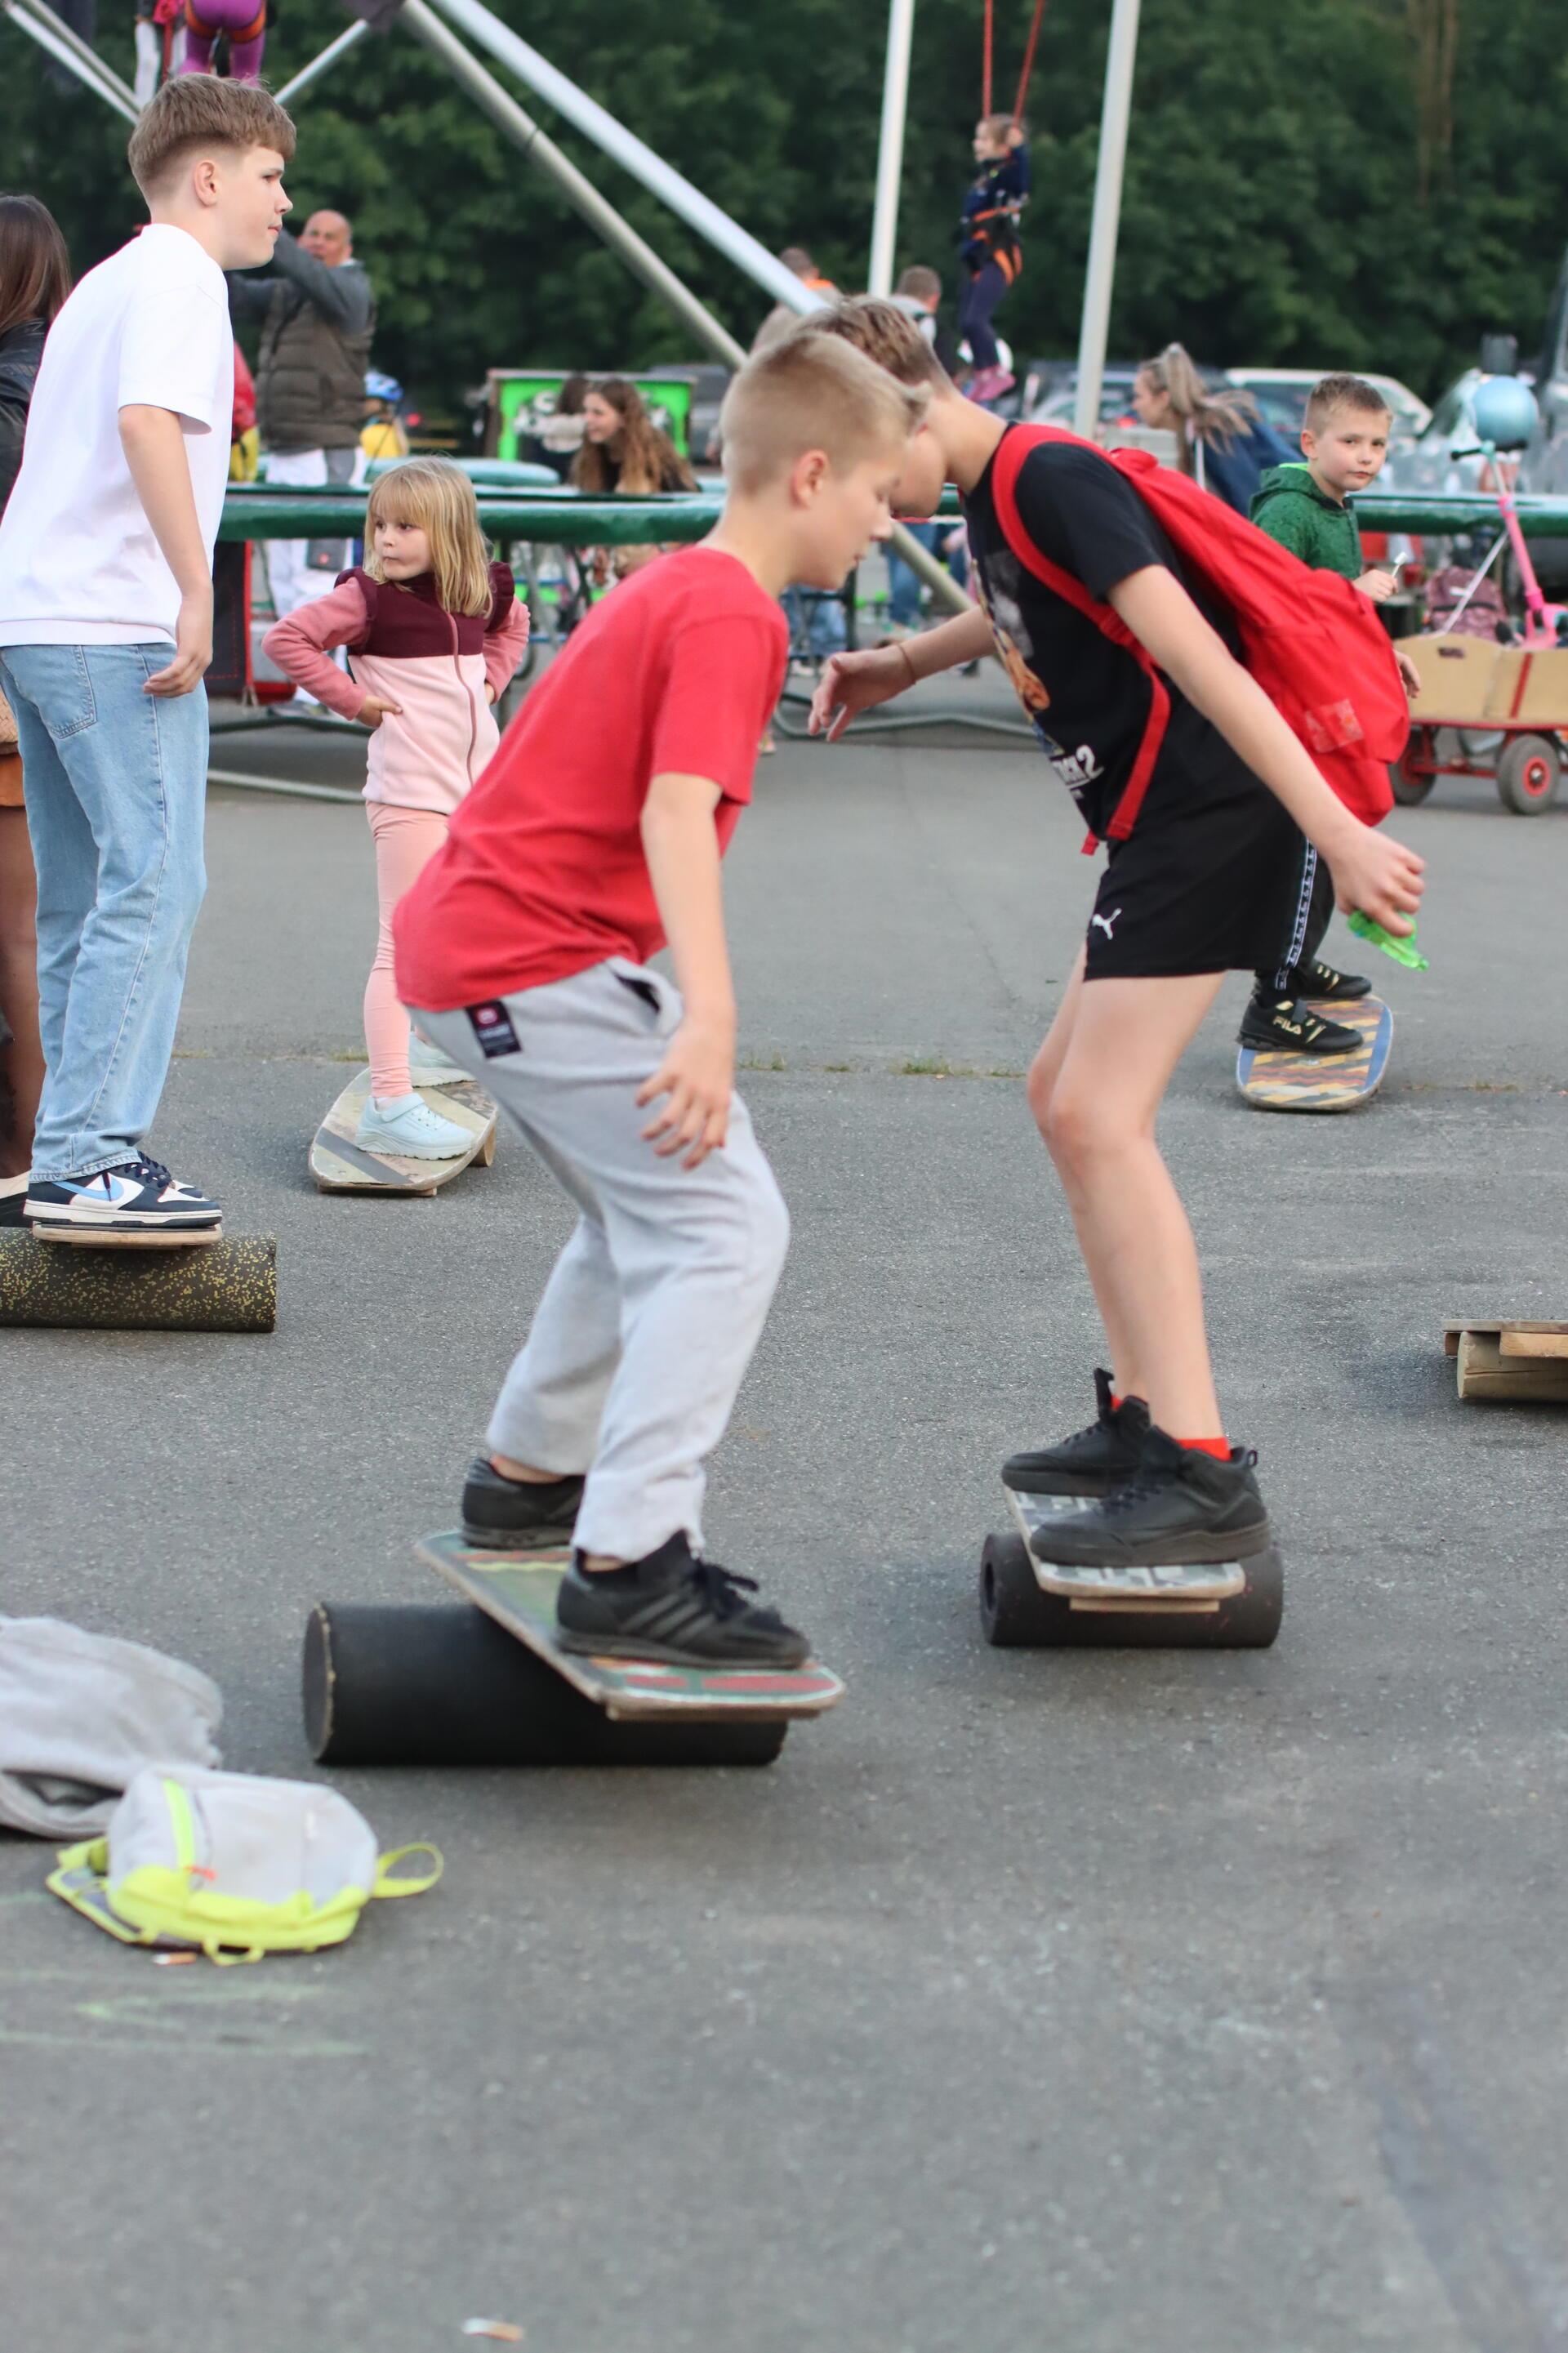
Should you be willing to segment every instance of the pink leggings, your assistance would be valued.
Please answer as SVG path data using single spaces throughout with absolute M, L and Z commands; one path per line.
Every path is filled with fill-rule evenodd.
M 372 801 L 365 804 L 375 849 L 379 913 L 378 944 L 364 994 L 363 1018 L 373 1096 L 382 1102 L 411 1092 L 409 1060 L 410 1022 L 397 997 L 395 976 L 392 919 L 395 906 L 447 839 L 448 819 L 442 812 Z

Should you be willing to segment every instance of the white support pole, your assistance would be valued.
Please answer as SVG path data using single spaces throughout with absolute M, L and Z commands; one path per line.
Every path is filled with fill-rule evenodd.
M 870 295 L 885 297 L 891 292 L 895 259 L 915 4 L 915 0 L 890 0 L 881 121 L 868 287 Z
M 746 357 L 742 348 L 540 128 L 424 0 L 405 0 L 398 19 L 443 62 L 501 133 L 553 182 L 590 226 L 654 292 L 669 303 L 710 354 L 735 367 Z
M 297 73 L 280 89 L 273 93 L 279 103 L 285 104 L 312 84 L 346 52 L 355 46 L 371 32 L 372 26 L 365 19 L 355 19 L 328 45 L 319 56 Z
M 753 237 L 498 18 L 480 0 L 434 0 L 443 15 L 496 58 L 726 256 L 773 299 L 804 314 L 820 306 L 823 301 Z
M 1124 164 L 1139 26 L 1140 0 L 1114 0 L 1105 79 L 1101 127 L 1079 355 L 1075 426 L 1079 434 L 1091 438 L 1098 427 L 1120 220 Z
M 79 37 L 47 5 L 30 5 L 30 0 L 0 0 L 12 21 L 89 89 L 134 125 L 141 113 L 132 95 Z

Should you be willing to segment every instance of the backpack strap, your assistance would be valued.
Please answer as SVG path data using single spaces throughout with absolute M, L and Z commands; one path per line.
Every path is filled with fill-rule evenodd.
M 1110 640 L 1131 654 L 1150 681 L 1151 699 L 1147 722 L 1126 784 L 1108 828 L 1106 839 L 1123 840 L 1130 836 L 1141 809 L 1169 724 L 1170 693 L 1152 657 L 1110 605 L 1093 597 L 1080 580 L 1049 560 L 1027 533 L 1017 508 L 1016 486 L 1020 469 L 1034 450 L 1052 443 L 1065 443 L 1089 449 L 1109 465 L 1111 460 L 1090 441 L 1050 427 L 1015 426 L 1004 433 L 993 461 L 992 495 L 1007 544 L 1019 563 L 1055 594 L 1084 616 Z M 1084 843 L 1085 853 L 1091 855 L 1099 841 L 1092 830 Z

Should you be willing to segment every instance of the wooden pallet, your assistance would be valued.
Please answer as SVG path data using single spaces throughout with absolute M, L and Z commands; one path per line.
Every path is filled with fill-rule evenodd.
M 1457 1360 L 1458 1392 L 1460 1398 L 1568 1403 L 1568 1323 L 1520 1320 L 1459 1319 L 1445 1324 L 1445 1353 Z

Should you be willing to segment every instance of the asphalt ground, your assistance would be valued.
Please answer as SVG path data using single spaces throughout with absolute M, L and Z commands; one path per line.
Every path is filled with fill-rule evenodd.
M 973 1580 L 1005 1451 L 1083 1422 L 1099 1345 L 1089 1291 L 1018 1082 L 1079 939 L 1094 881 L 1068 807 L 1031 753 L 904 744 L 831 753 L 788 745 L 764 767 L 728 870 L 749 1101 L 795 1216 L 792 1260 L 711 1482 L 710 1541 L 808 1627 L 850 1696 L 764 1772 L 347 1772 L 335 1777 L 388 1845 L 431 1838 L 447 1857 L 435 1894 L 373 1910 L 345 1948 L 246 1968 L 163 1968 L 97 1936 L 43 1892 L 44 1850 L 0 1839 L 0 2247 L 6 2353 L 439 2353 L 473 2316 L 513 2321 L 531 2353 L 1525 2353 L 1568 2345 L 1563 1830 L 1567 1790 L 1562 1410 L 1458 1404 L 1440 1339 L 1448 1314 L 1568 1314 L 1563 815 L 1513 819 L 1483 786 L 1449 780 L 1397 827 L 1431 861 L 1424 976 L 1379 965 L 1397 1033 L 1381 1100 L 1342 1120 L 1258 1116 L 1232 1090 L 1237 977 L 1178 1073 L 1162 1134 L 1199 1233 L 1228 1428 L 1257 1447 L 1289 1567 L 1284 1632 L 1267 1654 L 990 1652 L 979 1638 Z M 359 809 L 216 791 L 208 832 L 211 881 L 156 1148 L 224 1197 L 230 1229 L 278 1232 L 282 1318 L 272 1337 L 8 1333 L 0 1352 L 5 1607 L 134 1636 L 202 1664 L 223 1686 L 230 1766 L 306 1775 L 296 1662 L 312 1602 L 438 1598 L 410 1542 L 453 1519 L 458 1481 L 569 1217 L 516 1140 L 433 1201 L 319 1198 L 307 1178 L 307 1139 L 352 1064 L 374 917 L 369 844 Z M 303 739 L 311 774 L 353 779 L 357 747 Z M 270 738 L 222 764 L 272 768 Z

